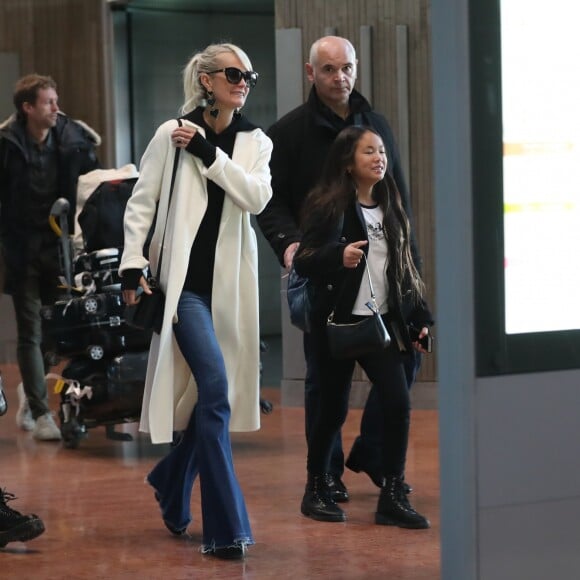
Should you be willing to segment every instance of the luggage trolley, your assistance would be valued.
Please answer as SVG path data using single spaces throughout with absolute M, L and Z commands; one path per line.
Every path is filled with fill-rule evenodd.
M 69 233 L 69 203 L 61 197 L 51 208 L 49 223 L 59 239 L 62 278 L 60 297 L 54 304 L 41 308 L 44 338 L 48 346 L 48 356 L 53 359 L 68 359 L 60 375 L 47 375 L 56 380 L 55 390 L 60 396 L 59 419 L 64 446 L 75 449 L 91 427 L 106 426 L 107 437 L 116 440 L 132 440 L 131 434 L 115 431 L 116 424 L 139 421 L 151 334 L 131 327 L 126 323 L 118 270 L 122 249 L 118 236 L 112 240 L 117 246 L 93 249 L 88 239 L 82 252 L 75 257 Z M 102 182 L 95 190 L 91 197 L 106 189 L 110 201 L 116 190 L 119 190 L 117 215 L 121 216 L 135 179 Z

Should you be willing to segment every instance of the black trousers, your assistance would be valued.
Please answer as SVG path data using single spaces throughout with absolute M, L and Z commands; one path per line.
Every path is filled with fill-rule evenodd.
M 333 446 L 347 415 L 352 376 L 356 361 L 360 364 L 375 388 L 381 415 L 381 443 L 382 459 L 385 475 L 402 476 L 404 472 L 408 440 L 410 417 L 410 400 L 403 356 L 394 343 L 383 352 L 362 356 L 356 359 L 335 359 L 329 354 L 325 325 L 317 325 L 312 331 L 309 342 L 309 353 L 317 369 L 318 399 L 316 407 L 313 411 L 307 439 L 308 447 L 307 470 L 312 474 L 331 472 L 331 461 Z

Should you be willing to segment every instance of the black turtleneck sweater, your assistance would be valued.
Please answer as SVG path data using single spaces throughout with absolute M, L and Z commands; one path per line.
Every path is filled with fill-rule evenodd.
M 190 252 L 189 264 L 183 288 L 199 294 L 211 294 L 215 259 L 215 253 L 225 193 L 223 189 L 211 180 L 207 180 L 208 196 L 208 204 Z M 189 153 L 200 158 L 207 168 L 214 163 L 216 156 L 216 148 L 220 149 L 231 158 L 237 132 L 252 130 L 256 127 L 241 115 L 236 115 L 231 123 L 225 130 L 218 134 L 206 123 L 203 117 L 203 107 L 199 107 L 187 114 L 184 118 L 202 127 L 206 134 L 205 138 L 197 131 L 185 149 Z M 122 289 L 137 289 L 139 279 L 142 274 L 141 270 L 131 269 L 124 272 L 122 280 Z

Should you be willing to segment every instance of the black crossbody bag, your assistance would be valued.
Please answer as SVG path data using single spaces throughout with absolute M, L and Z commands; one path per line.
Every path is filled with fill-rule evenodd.
M 142 293 L 137 304 L 126 307 L 125 316 L 127 323 L 136 328 L 160 334 L 163 322 L 165 303 L 165 295 L 159 285 L 158 277 L 161 272 L 161 268 L 165 235 L 167 227 L 167 217 L 166 219 L 162 238 L 161 249 L 157 269 L 157 277 L 151 273 L 148 279 L 148 285 L 151 290 L 151 294 Z M 179 146 L 175 152 L 168 202 L 168 216 L 172 197 L 180 152 Z M 179 126 L 182 126 L 182 121 L 178 119 Z
M 365 268 L 370 288 L 371 300 L 365 304 L 373 314 L 360 321 L 342 324 L 334 322 L 335 311 L 333 310 L 328 317 L 326 328 L 330 353 L 335 358 L 356 358 L 363 355 L 382 351 L 390 345 L 391 339 L 377 306 L 366 255 L 363 253 Z

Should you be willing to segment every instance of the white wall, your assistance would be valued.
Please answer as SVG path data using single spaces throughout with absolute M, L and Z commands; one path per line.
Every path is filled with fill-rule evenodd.
M 575 579 L 580 577 L 580 532 L 577 527 L 580 516 L 580 462 L 578 458 L 578 445 L 580 441 L 580 371 L 562 371 L 481 379 L 476 381 L 475 415 L 476 435 L 476 456 L 479 571 L 481 579 Z

